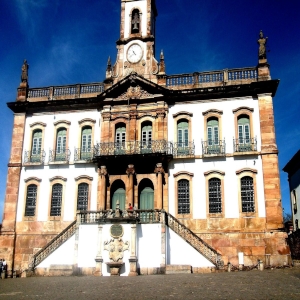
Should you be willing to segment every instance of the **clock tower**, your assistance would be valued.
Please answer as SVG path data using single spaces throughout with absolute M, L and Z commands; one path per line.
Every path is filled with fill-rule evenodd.
M 155 0 L 121 0 L 121 16 L 120 37 L 117 43 L 117 58 L 115 63 L 112 67 L 109 59 L 106 75 L 106 83 L 114 84 L 134 71 L 138 74 L 152 81 L 157 81 L 156 74 L 158 74 L 159 68 L 157 60 L 155 58 L 155 21 L 157 14 Z

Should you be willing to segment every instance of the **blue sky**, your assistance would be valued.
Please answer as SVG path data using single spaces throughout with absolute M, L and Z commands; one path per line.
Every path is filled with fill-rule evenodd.
M 258 46 L 256 42 L 261 29 L 268 38 L 269 60 L 272 79 L 281 79 L 274 102 L 275 124 L 279 157 L 282 199 L 285 211 L 290 211 L 289 189 L 286 174 L 281 170 L 288 161 L 300 148 L 300 129 L 298 117 L 300 109 L 300 0 L 283 1 L 279 0 L 229 0 L 225 1 L 217 0 L 156 0 L 158 15 L 156 25 L 156 58 L 159 58 L 160 49 L 164 50 L 167 74 L 174 74 L 255 66 L 258 62 Z M 5 195 L 7 168 L 10 152 L 13 118 L 13 114 L 7 107 L 5 103 L 15 101 L 20 79 L 22 63 L 25 57 L 29 64 L 29 87 L 37 87 L 102 81 L 104 79 L 107 60 L 110 54 L 114 63 L 116 56 L 116 41 L 119 37 L 120 23 L 120 0 L 99 1 L 87 0 L 0 0 L 0 38 L 1 42 L 0 55 L 0 134 L 2 142 L 0 146 L 0 222 L 1 222 Z

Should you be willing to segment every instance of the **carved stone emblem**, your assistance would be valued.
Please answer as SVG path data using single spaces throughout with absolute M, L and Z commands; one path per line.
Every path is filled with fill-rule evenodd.
M 148 93 L 148 92 L 144 90 L 139 86 L 135 86 L 137 87 L 129 87 L 127 91 L 119 96 L 116 100 L 122 100 L 139 99 L 144 99 L 148 98 L 153 97 L 153 95 Z
M 129 250 L 129 242 L 127 241 L 124 242 L 121 237 L 119 238 L 112 239 L 109 241 L 105 241 L 104 244 L 104 250 L 110 251 L 109 252 L 109 256 L 110 262 L 122 262 L 123 260 L 123 252 L 127 250 Z

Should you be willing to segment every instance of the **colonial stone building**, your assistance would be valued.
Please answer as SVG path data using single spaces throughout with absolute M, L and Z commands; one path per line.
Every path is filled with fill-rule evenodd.
M 256 265 L 258 259 L 269 265 L 282 265 L 287 263 L 288 247 L 285 241 L 286 235 L 283 230 L 277 147 L 275 139 L 273 101 L 279 82 L 271 78 L 265 52 L 266 41 L 261 31 L 259 39 L 259 58 L 257 66 L 235 69 L 174 75 L 167 75 L 163 52 L 155 59 L 155 22 L 157 15 L 155 0 L 121 0 L 121 18 L 120 37 L 117 43 L 117 58 L 113 65 L 109 58 L 104 82 L 40 88 L 28 88 L 28 64 L 25 60 L 22 70 L 22 81 L 18 89 L 16 101 L 7 103 L 14 114 L 14 123 L 2 228 L 0 238 L 0 254 L 8 260 L 8 270 L 25 270 L 29 266 L 43 273 L 56 268 L 52 265 L 69 265 L 63 269 L 90 274 L 110 274 L 101 266 L 111 258 L 104 250 L 112 249 L 108 241 L 104 245 L 103 241 L 109 238 L 109 225 L 117 220 L 123 226 L 118 235 L 110 233 L 113 238 L 123 236 L 120 246 L 124 251 L 125 275 L 138 273 L 147 274 L 172 270 L 172 265 L 191 265 L 194 273 L 207 268 L 220 268 L 224 263 Z M 119 213 L 125 220 L 120 221 Z

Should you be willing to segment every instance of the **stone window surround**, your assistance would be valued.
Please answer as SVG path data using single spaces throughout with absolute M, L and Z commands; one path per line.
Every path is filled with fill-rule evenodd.
M 243 115 L 247 115 L 249 117 L 250 127 L 250 138 L 252 138 L 254 137 L 253 124 L 253 119 L 252 115 L 254 111 L 254 109 L 253 108 L 245 107 L 240 107 L 238 108 L 233 110 L 233 113 L 235 117 L 235 139 L 238 139 L 238 120 L 239 116 Z
M 71 124 L 71 122 L 64 120 L 61 120 L 54 122 L 54 137 L 53 146 L 53 150 L 56 151 L 57 141 L 57 133 L 59 129 L 64 128 L 67 130 L 66 139 L 66 149 L 69 149 L 69 128 Z
M 205 184 L 206 188 L 206 214 L 207 218 L 224 218 L 225 216 L 225 202 L 224 198 L 225 194 L 224 193 L 224 180 L 225 172 L 223 172 L 219 170 L 212 170 L 204 173 L 205 178 L 206 182 Z M 209 213 L 209 180 L 212 178 L 217 178 L 221 180 L 221 185 L 222 203 L 222 212 L 220 213 Z
M 175 174 L 173 174 L 173 176 L 175 180 L 175 217 L 178 219 L 184 219 L 186 218 L 193 219 L 193 187 L 192 180 L 194 176 L 194 174 L 186 171 L 180 171 Z M 178 181 L 182 179 L 185 179 L 189 181 L 190 202 L 190 213 L 188 214 L 178 214 Z
M 249 168 L 244 168 L 237 171 L 236 172 L 238 183 L 238 190 L 239 210 L 239 214 L 240 218 L 243 217 L 258 217 L 258 210 L 257 191 L 257 185 L 256 180 L 257 170 Z M 244 213 L 242 212 L 241 193 L 241 179 L 246 176 L 250 176 L 249 177 L 253 178 L 254 196 L 254 198 L 255 212 L 250 212 Z
M 29 143 L 30 143 L 28 148 L 30 155 L 31 155 L 33 135 L 34 131 L 39 130 L 43 131 L 42 132 L 42 140 L 41 149 L 43 152 L 44 148 L 44 135 L 46 124 L 42 122 L 36 122 L 29 125 L 30 127 L 30 136 Z
M 49 179 L 50 183 L 50 191 L 48 209 L 48 221 L 63 221 L 64 211 L 65 192 L 65 187 L 67 179 L 61 176 L 56 176 Z M 58 184 L 62 184 L 63 191 L 62 196 L 61 211 L 61 215 L 59 216 L 50 216 L 51 207 L 52 191 L 53 185 L 58 183 Z
M 82 131 L 84 127 L 89 126 L 92 128 L 92 135 L 91 146 L 93 149 L 94 145 L 94 129 L 96 121 L 92 119 L 86 118 L 79 121 L 78 120 L 79 128 L 79 133 L 78 148 L 81 149 L 82 143 Z
M 29 177 L 24 180 L 25 182 L 25 188 L 24 203 L 22 217 L 23 221 L 37 221 L 38 209 L 39 196 L 40 186 L 40 182 L 43 180 L 36 177 Z M 37 187 L 36 205 L 35 210 L 35 216 L 25 216 L 26 201 L 27 195 L 27 189 L 29 185 L 34 184 L 35 184 Z
M 89 185 L 88 202 L 88 206 L 87 210 L 90 210 L 91 200 L 91 194 L 93 177 L 91 177 L 87 175 L 82 175 L 75 178 L 75 186 L 76 184 L 75 191 L 75 195 L 74 212 L 74 219 L 76 219 L 77 211 L 77 204 L 78 192 L 78 188 L 79 184 L 84 183 L 85 183 Z
M 222 120 L 221 116 L 223 115 L 223 111 L 222 111 L 215 109 L 211 109 L 202 113 L 204 117 L 204 141 L 206 141 L 208 140 L 207 133 L 207 123 L 209 118 L 214 117 L 218 119 L 219 127 L 219 140 L 222 140 Z
M 178 122 L 182 120 L 184 120 L 188 121 L 189 127 L 189 142 L 192 141 L 192 121 L 193 113 L 191 113 L 184 111 L 180 111 L 180 112 L 173 114 L 174 124 L 174 129 L 175 127 L 174 134 L 174 142 L 177 143 L 178 135 Z

